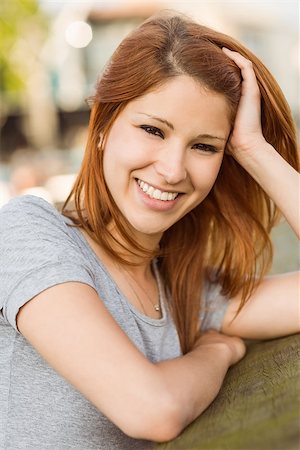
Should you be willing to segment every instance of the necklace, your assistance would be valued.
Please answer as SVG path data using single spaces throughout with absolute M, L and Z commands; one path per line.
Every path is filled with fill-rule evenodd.
M 137 282 L 126 268 L 122 268 L 127 274 L 129 278 L 128 278 L 123 277 L 126 282 L 129 286 L 131 290 L 141 306 L 142 309 L 145 315 L 147 315 L 145 308 L 132 282 L 134 281 L 134 282 L 143 292 L 151 305 L 154 309 L 156 311 L 161 313 L 160 298 L 160 286 L 158 280 L 158 275 L 155 269 L 155 277 L 157 282 L 159 295 L 158 296 L 158 303 L 153 304 L 153 303 L 150 297 L 145 288 L 141 285 L 137 283 Z M 119 269 L 123 276 L 122 269 L 119 265 L 118 265 Z

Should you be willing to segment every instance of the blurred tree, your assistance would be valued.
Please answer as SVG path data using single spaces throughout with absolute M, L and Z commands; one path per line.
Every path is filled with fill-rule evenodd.
M 2 0 L 0 3 L 0 38 L 1 42 L 0 53 L 0 87 L 2 116 L 6 116 L 10 110 L 18 109 L 22 105 L 23 95 L 26 89 L 26 85 L 30 71 L 30 61 L 38 57 L 38 53 L 47 33 L 47 19 L 39 7 L 37 0 Z

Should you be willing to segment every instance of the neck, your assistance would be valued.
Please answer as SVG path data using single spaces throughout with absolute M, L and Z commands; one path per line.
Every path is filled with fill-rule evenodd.
M 144 268 L 146 273 L 149 268 L 151 261 L 153 258 L 153 254 L 157 254 L 159 247 L 159 243 L 162 235 L 161 233 L 153 235 L 144 234 L 139 232 L 135 230 L 131 230 L 131 236 L 143 250 L 144 248 L 146 252 L 149 252 L 149 257 L 146 256 L 144 252 L 141 251 L 139 255 L 138 250 L 133 249 L 132 252 L 128 245 L 128 244 L 121 234 L 119 233 L 117 229 L 114 225 L 110 224 L 109 226 L 109 230 L 112 236 L 110 243 L 112 249 L 129 263 L 130 269 L 135 267 L 140 269 Z
M 109 243 L 114 252 L 122 257 L 125 261 L 123 264 L 119 262 L 118 264 L 119 268 L 122 266 L 141 282 L 144 280 L 148 280 L 153 277 L 151 263 L 153 259 L 153 255 L 157 252 L 159 244 L 159 239 L 148 240 L 148 245 L 145 245 L 145 239 L 143 242 L 139 241 L 137 242 L 147 251 L 149 251 L 149 256 L 142 254 L 139 255 L 130 251 L 130 249 L 126 250 L 128 246 L 127 242 L 118 234 L 116 233 L 117 229 L 109 229 L 113 237 Z M 81 231 L 90 246 L 96 254 L 103 262 L 108 267 L 116 267 L 116 261 L 108 251 L 104 247 L 99 245 L 94 238 L 81 228 Z M 135 235 L 133 239 L 137 240 Z

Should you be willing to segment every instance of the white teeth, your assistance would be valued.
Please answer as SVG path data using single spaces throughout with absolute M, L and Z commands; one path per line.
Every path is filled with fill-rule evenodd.
M 161 191 L 157 189 L 155 189 L 153 193 L 153 198 L 158 199 L 160 199 L 161 195 Z
M 173 200 L 178 196 L 178 193 L 162 191 L 158 190 L 160 189 L 155 189 L 154 187 L 149 185 L 143 181 L 138 179 L 137 181 L 139 185 L 143 191 L 145 193 L 150 197 L 164 201 L 168 201 Z
M 150 196 L 152 198 L 153 198 L 153 194 L 155 190 L 154 187 L 150 186 L 146 192 L 146 194 Z

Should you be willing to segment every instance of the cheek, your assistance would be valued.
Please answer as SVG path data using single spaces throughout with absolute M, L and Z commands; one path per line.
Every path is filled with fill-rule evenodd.
M 219 172 L 221 166 L 222 160 L 222 156 L 220 158 L 213 160 L 193 165 L 192 172 L 192 181 L 195 189 L 204 193 L 208 193 L 214 184 Z
M 126 169 L 128 165 L 128 155 L 129 153 L 127 145 L 126 148 L 121 140 L 111 140 L 105 147 L 103 153 L 103 165 L 104 175 L 106 179 L 116 175 L 120 173 L 122 169 Z
M 139 168 L 139 166 L 143 166 L 153 153 L 153 148 L 145 143 L 142 139 L 138 139 L 137 132 L 136 130 L 130 132 L 121 133 L 112 133 L 106 144 L 103 157 L 104 159 L 104 167 L 108 167 L 108 166 L 117 168 L 132 169 Z

